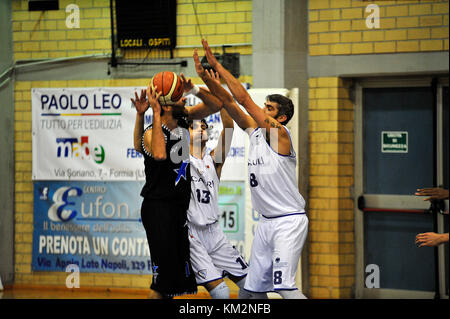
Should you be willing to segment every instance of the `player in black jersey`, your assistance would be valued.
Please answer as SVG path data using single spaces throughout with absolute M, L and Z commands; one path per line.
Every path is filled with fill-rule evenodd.
M 189 134 L 185 120 L 173 116 L 177 109 L 185 109 L 182 101 L 179 106 L 161 105 L 158 101 L 160 94 L 149 86 L 146 91 L 142 90 L 140 97 L 135 92 L 135 99 L 131 99 L 137 111 L 134 132 L 134 148 L 144 155 L 146 182 L 140 194 L 144 198 L 141 209 L 141 218 L 147 235 L 153 267 L 153 279 L 150 289 L 150 298 L 156 299 L 197 292 L 197 285 L 190 261 L 189 244 L 187 228 L 187 210 L 189 206 L 191 177 L 189 163 Z M 208 115 L 219 111 L 222 106 L 220 101 L 206 90 L 194 86 L 182 76 L 186 91 L 191 91 L 195 87 L 194 93 L 205 102 L 190 108 L 182 114 L 191 119 L 203 118 Z M 144 130 L 144 115 L 151 105 L 153 112 L 153 123 Z

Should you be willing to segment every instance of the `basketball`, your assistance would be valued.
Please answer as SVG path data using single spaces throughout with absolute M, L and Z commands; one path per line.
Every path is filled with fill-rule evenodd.
M 183 85 L 180 77 L 176 73 L 169 71 L 164 71 L 156 74 L 151 80 L 151 85 L 153 89 L 157 86 L 157 93 L 162 92 L 159 101 L 161 105 L 172 105 L 176 102 L 182 97 L 183 93 Z

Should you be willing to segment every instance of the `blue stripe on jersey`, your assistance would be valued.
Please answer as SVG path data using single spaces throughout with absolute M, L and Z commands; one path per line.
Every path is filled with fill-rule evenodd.
M 266 218 L 269 219 L 271 219 L 283 217 L 295 215 L 303 215 L 307 213 L 305 212 L 301 213 L 295 213 L 283 215 L 278 216 L 268 217 L 262 214 L 261 215 Z
M 298 288 L 274 288 L 275 293 L 276 292 L 281 291 L 291 291 L 298 290 Z

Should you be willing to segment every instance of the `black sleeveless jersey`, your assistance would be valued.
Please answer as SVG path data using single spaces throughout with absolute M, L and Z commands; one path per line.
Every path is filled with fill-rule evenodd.
M 162 161 L 157 161 L 149 154 L 144 146 L 144 140 L 142 136 L 142 143 L 144 151 L 144 159 L 146 182 L 141 192 L 141 196 L 150 199 L 160 199 L 173 201 L 177 201 L 182 205 L 189 206 L 191 187 L 191 178 L 189 160 L 189 153 L 190 139 L 188 130 L 179 126 L 172 131 L 163 124 L 162 129 L 166 143 L 166 150 L 167 158 Z M 151 124 L 145 131 L 151 128 Z

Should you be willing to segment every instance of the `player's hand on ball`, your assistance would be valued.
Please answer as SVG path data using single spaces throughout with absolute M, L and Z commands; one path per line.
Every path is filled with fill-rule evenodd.
M 139 98 L 137 92 L 135 92 L 135 99 L 131 98 L 131 101 L 135 107 L 137 112 L 140 114 L 144 114 L 146 112 L 150 105 L 146 98 L 146 93 L 144 89 L 143 90 L 142 88 L 140 97 Z
M 180 75 L 183 87 L 183 91 L 185 92 L 189 92 L 194 86 L 194 85 L 191 80 L 192 79 L 187 80 L 182 72 Z
M 148 100 L 153 111 L 153 114 L 160 114 L 161 110 L 161 106 L 159 102 L 159 97 L 160 97 L 162 93 L 161 92 L 157 92 L 157 88 L 156 85 L 154 91 L 151 86 L 150 84 L 147 88 L 147 92 Z

